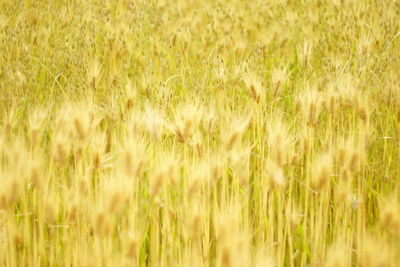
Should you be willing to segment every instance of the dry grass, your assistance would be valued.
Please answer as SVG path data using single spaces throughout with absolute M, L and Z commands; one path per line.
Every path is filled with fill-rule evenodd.
M 400 128 L 400 2 L 395 0 L 303 1 L 284 0 L 262 1 L 142 1 L 2 0 L 0 7 L 0 266 L 364 266 L 396 266 L 400 259 L 399 144 Z

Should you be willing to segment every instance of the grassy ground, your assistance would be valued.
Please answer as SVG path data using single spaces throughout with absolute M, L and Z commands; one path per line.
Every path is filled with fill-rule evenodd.
M 400 259 L 399 144 L 400 100 L 400 2 L 393 0 L 371 0 L 321 1 L 317 0 L 229 1 L 145 1 L 1 0 L 0 9 L 0 266 L 350 266 L 396 266 Z

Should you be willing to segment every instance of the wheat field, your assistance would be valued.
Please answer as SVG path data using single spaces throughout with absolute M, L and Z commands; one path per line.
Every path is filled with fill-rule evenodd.
M 214 266 L 218 267 L 277 266 L 360 266 L 371 267 L 398 266 L 400 259 L 400 164 L 400 2 L 395 0 L 253 0 L 175 0 L 103 0 L 0 0 L 0 266 Z

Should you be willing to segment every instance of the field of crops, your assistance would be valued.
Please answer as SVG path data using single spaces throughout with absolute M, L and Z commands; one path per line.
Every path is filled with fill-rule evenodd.
M 261 267 L 280 266 L 373 267 L 398 266 L 400 257 L 400 2 L 395 0 L 204 0 L 139 0 L 0 0 L 0 266 L 172 266 Z

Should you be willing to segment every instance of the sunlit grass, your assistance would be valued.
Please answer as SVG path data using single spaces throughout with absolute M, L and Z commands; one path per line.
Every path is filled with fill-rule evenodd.
M 400 3 L 396 1 L 351 0 L 347 1 L 287 0 L 259 1 L 70 1 L 2 0 L 0 6 L 0 266 L 359 266 L 397 266 L 400 259 L 399 144 L 400 102 Z

